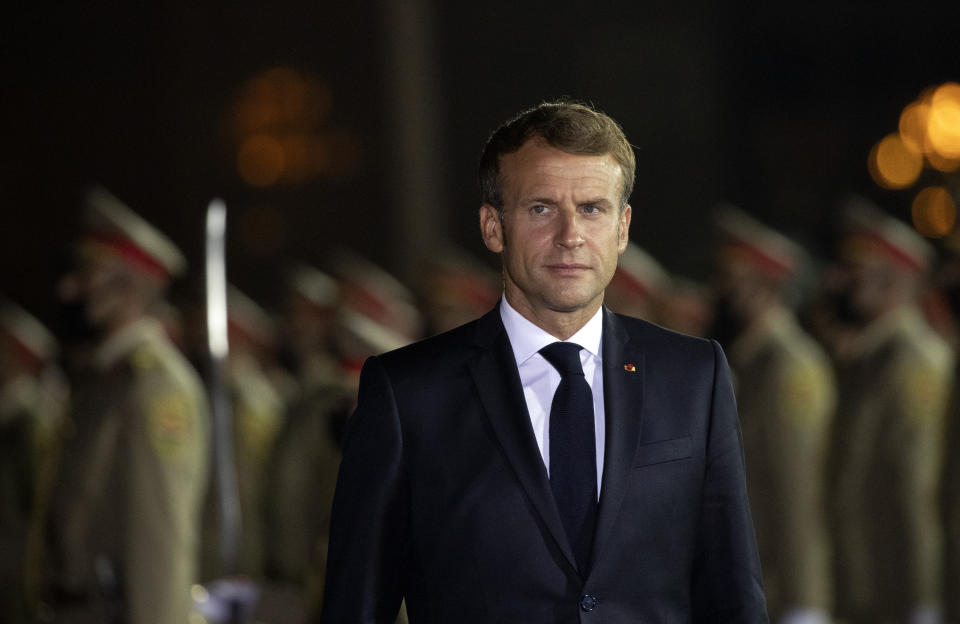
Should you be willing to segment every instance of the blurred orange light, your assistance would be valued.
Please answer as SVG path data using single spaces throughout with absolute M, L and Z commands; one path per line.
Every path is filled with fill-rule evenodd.
M 243 179 L 253 186 L 268 186 L 279 182 L 302 183 L 318 175 L 340 175 L 356 168 L 359 150 L 355 141 L 343 140 L 340 132 L 322 128 L 331 110 L 333 99 L 329 87 L 317 78 L 293 68 L 280 66 L 268 69 L 257 74 L 244 83 L 233 105 L 232 128 L 237 147 L 237 165 Z
M 296 125 L 302 117 L 306 104 L 306 82 L 299 72 L 291 68 L 279 67 L 267 71 L 264 75 L 264 79 L 270 82 L 273 88 L 277 103 L 281 111 L 281 118 L 284 123 Z
M 310 177 L 313 172 L 312 167 L 310 137 L 302 133 L 290 133 L 280 139 L 285 157 L 285 165 L 283 174 L 286 179 L 293 182 L 301 182 Z
M 896 189 L 906 188 L 915 182 L 922 170 L 923 164 L 923 157 L 907 148 L 898 134 L 890 134 L 874 146 L 870 153 L 868 164 L 871 175 L 877 184 L 885 188 Z
M 935 238 L 941 237 L 949 233 L 954 228 L 956 217 L 956 207 L 949 193 L 944 187 L 935 186 L 922 189 L 915 198 L 912 204 L 912 218 L 914 225 L 918 232 L 925 236 Z
M 919 100 L 908 105 L 901 114 L 899 121 L 899 131 L 900 137 L 905 146 L 911 151 L 918 154 L 922 154 L 927 140 L 927 123 L 930 107 L 927 102 Z
M 960 84 L 954 83 L 946 83 L 938 88 L 934 93 L 931 102 L 927 130 L 929 139 L 932 146 L 938 154 L 948 159 L 960 158 Z
M 237 136 L 239 140 L 254 133 L 265 130 L 278 124 L 282 118 L 282 111 L 276 87 L 273 82 L 263 75 L 258 75 L 248 81 L 243 87 L 237 104 L 236 125 Z
M 927 153 L 925 157 L 929 165 L 936 170 L 946 173 L 951 173 L 960 169 L 960 158 L 953 159 L 944 157 L 932 150 Z
M 256 134 L 243 141 L 237 156 L 237 164 L 240 175 L 247 184 L 260 187 L 269 186 L 276 183 L 284 171 L 285 163 L 285 155 L 283 147 L 278 140 L 268 134 Z

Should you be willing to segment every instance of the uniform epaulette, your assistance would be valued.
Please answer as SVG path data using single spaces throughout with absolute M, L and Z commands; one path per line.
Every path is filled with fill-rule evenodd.
M 130 359 L 131 365 L 136 371 L 144 372 L 155 368 L 159 362 L 159 358 L 154 346 L 148 342 L 138 346 L 131 355 Z

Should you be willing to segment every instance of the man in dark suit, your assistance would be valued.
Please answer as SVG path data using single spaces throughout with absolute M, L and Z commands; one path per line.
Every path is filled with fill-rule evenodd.
M 766 622 L 765 604 L 745 484 L 743 454 L 728 367 L 718 344 L 666 331 L 647 322 L 611 313 L 602 306 L 604 291 L 628 242 L 634 169 L 633 151 L 615 121 L 587 106 L 556 101 L 526 111 L 491 135 L 481 160 L 481 234 L 489 250 L 502 255 L 504 295 L 497 307 L 480 319 L 436 337 L 367 361 L 361 378 L 358 409 L 349 422 L 333 510 L 323 621 L 329 623 L 391 623 L 404 597 L 411 623 L 583 623 Z

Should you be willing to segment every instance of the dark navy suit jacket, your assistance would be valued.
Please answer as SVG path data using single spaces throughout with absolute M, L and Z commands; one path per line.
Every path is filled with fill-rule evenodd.
M 529 419 L 516 363 L 497 308 L 481 318 L 457 329 L 367 361 L 361 376 L 358 408 L 348 424 L 333 510 L 322 620 L 329 624 L 391 624 L 404 597 L 411 624 L 515 623 L 520 624 L 767 623 L 760 569 L 745 484 L 742 444 L 728 366 L 717 343 L 685 336 L 604 309 L 602 357 L 606 421 L 605 460 L 592 556 L 585 569 L 578 569 L 557 509 Z

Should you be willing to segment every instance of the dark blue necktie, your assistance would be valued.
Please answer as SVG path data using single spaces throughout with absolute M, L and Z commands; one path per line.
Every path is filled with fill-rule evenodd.
M 540 353 L 562 376 L 552 401 L 549 426 L 550 454 L 550 483 L 566 532 L 574 551 L 581 571 L 585 569 L 593 538 L 597 501 L 597 482 L 594 414 L 592 392 L 585 378 L 579 355 L 582 347 L 572 343 L 556 342 L 541 349 Z

